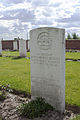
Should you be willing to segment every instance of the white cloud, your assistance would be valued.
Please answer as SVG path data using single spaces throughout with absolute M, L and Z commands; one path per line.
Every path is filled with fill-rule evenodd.
M 13 27 L 15 25 L 13 24 L 19 25 L 19 20 L 15 19 L 17 20 L 0 20 L 0 26 L 6 27 L 10 28 L 8 27 Z
M 3 18 L 5 16 L 1 15 L 0 14 L 0 18 Z
M 10 11 L 20 9 L 18 10 L 23 9 L 31 9 L 32 8 L 31 4 L 27 2 L 28 3 L 25 2 L 23 3 L 15 4 L 11 4 L 11 5 L 6 7 L 2 7 L 1 11 Z
M 45 0 L 47 1 L 41 0 L 0 0 L 0 30 L 3 30 L 0 33 L 3 38 L 5 37 L 5 39 L 9 37 L 10 40 L 10 36 L 16 37 L 14 36 L 19 36 L 19 35 L 24 37 L 25 39 L 26 37 L 26 32 L 33 28 L 48 26 L 64 28 L 68 31 L 72 30 L 72 31 L 76 30 L 76 32 L 80 33 L 79 28 L 80 30 L 79 24 L 80 26 L 80 1 L 78 0 Z

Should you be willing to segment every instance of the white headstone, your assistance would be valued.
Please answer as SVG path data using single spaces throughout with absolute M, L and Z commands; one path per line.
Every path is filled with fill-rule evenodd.
M 14 40 L 13 43 L 13 50 L 18 50 L 17 40 Z
M 40 28 L 34 29 L 30 31 L 30 53 L 31 71 L 31 93 L 32 99 L 35 99 L 37 97 L 41 97 L 45 98 L 47 102 L 51 104 L 51 105 L 62 113 L 64 112 L 65 108 L 65 30 L 63 29 L 54 28 L 44 27 L 45 28 Z
M 0 56 L 2 56 L 2 41 L 0 39 Z
M 21 57 L 26 57 L 26 40 L 20 39 L 19 42 L 19 52 Z

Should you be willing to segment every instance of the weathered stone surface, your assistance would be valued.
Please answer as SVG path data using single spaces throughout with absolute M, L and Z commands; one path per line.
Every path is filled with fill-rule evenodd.
M 26 40 L 20 39 L 19 42 L 19 53 L 21 57 L 26 57 Z
M 52 28 L 45 27 L 43 28 L 38 28 L 30 31 L 30 52 L 31 72 L 31 91 L 32 99 L 35 99 L 37 97 L 41 97 L 45 98 L 48 103 L 49 103 L 54 107 L 61 112 L 64 112 L 65 108 L 65 40 L 64 42 L 65 35 L 65 31 L 64 29 Z
M 17 40 L 14 40 L 13 43 L 13 50 L 18 50 Z

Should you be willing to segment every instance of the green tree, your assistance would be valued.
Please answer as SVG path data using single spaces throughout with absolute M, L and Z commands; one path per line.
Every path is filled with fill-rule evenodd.
M 67 39 L 71 39 L 71 36 L 68 32 Z
M 72 38 L 75 39 L 79 39 L 78 35 L 74 32 L 72 35 Z
M 19 36 L 18 38 L 14 38 L 14 40 L 20 40 Z
M 17 38 L 14 38 L 14 40 L 17 40 Z

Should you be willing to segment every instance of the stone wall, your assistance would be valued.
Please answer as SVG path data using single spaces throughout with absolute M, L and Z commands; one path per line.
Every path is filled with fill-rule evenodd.
M 13 40 L 9 40 L 7 41 L 2 41 L 2 49 L 4 50 L 8 49 L 13 50 Z
M 66 40 L 66 49 L 75 49 L 80 50 L 80 40 Z M 13 50 L 13 40 L 7 40 L 9 41 L 4 40 L 6 41 L 2 41 L 2 48 L 3 50 L 8 49 Z M 30 49 L 29 48 L 28 42 L 29 43 L 27 39 L 26 42 L 26 49 Z M 19 41 L 18 43 L 18 50 L 19 48 Z
M 10 49 L 8 50 L 13 50 L 13 41 L 15 40 L 4 40 L 6 41 L 2 41 L 2 48 L 3 50 Z M 28 40 L 26 40 L 26 49 L 28 49 Z M 19 50 L 19 41 L 17 41 L 18 48 Z
M 80 50 L 80 40 L 66 40 L 66 49 L 73 49 Z

